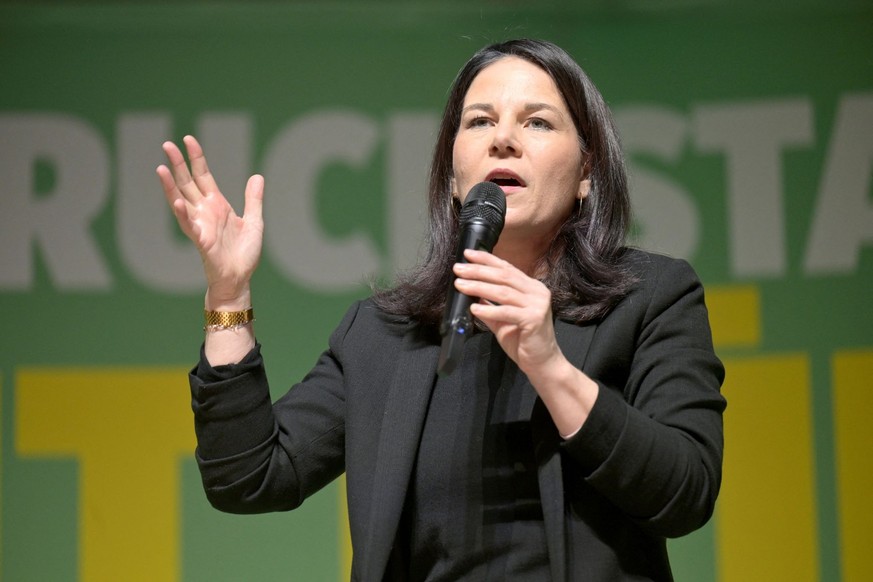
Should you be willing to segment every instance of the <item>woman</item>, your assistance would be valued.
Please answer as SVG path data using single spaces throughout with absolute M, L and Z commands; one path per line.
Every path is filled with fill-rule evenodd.
M 292 509 L 345 470 L 356 580 L 565 580 L 672 579 L 664 538 L 683 535 L 703 525 L 711 516 L 720 484 L 722 454 L 723 368 L 713 352 L 702 287 L 687 263 L 624 248 L 629 212 L 625 173 L 615 130 L 603 99 L 575 62 L 562 49 L 544 41 L 518 40 L 485 47 L 470 59 L 454 81 L 435 148 L 429 195 L 431 242 L 425 261 L 391 288 L 351 307 L 330 339 L 328 348 L 305 379 L 272 405 L 252 324 L 250 280 L 261 249 L 263 179 L 254 175 L 247 185 L 244 217 L 236 217 L 214 183 L 196 139 L 185 138 L 191 170 L 176 145 L 163 145 L 172 169 L 161 165 L 157 172 L 182 229 L 200 249 L 207 277 L 207 330 L 200 363 L 190 376 L 198 442 L 197 458 L 209 500 L 220 509 L 241 513 Z M 492 252 L 466 251 L 467 264 L 454 264 L 458 209 L 474 183 L 495 181 L 507 195 L 506 225 Z M 470 309 L 483 327 L 467 341 L 462 362 L 452 375 L 437 378 L 438 325 L 451 275 L 458 290 L 481 300 Z

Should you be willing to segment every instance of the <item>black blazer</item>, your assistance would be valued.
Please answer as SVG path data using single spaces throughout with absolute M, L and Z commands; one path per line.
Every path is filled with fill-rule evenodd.
M 541 400 L 530 411 L 552 580 L 671 580 L 665 537 L 681 536 L 703 525 L 711 517 L 720 484 L 723 446 L 722 418 L 725 402 L 719 392 L 724 370 L 713 350 L 702 286 L 687 262 L 631 250 L 626 260 L 641 282 L 602 321 L 580 326 L 557 320 L 556 337 L 565 356 L 599 384 L 600 392 L 591 414 L 579 432 L 566 442 L 560 438 Z M 190 377 L 198 445 L 196 454 L 207 496 L 214 506 L 228 512 L 249 513 L 293 509 L 345 470 L 353 554 L 352 580 L 371 582 L 383 580 L 391 554 L 435 376 L 439 345 L 410 324 L 392 322 L 366 300 L 351 307 L 329 340 L 329 346 L 310 373 L 272 406 L 262 361 L 257 348 L 240 364 L 211 369 L 203 358 Z

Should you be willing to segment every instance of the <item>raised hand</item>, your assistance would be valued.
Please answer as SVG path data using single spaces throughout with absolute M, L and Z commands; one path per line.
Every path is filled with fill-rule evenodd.
M 249 283 L 260 257 L 263 238 L 263 218 L 262 213 L 264 182 L 262 175 L 253 175 L 248 181 L 245 192 L 245 204 L 243 216 L 238 216 L 220 191 L 208 167 L 202 148 L 194 137 L 188 135 L 183 139 L 190 163 L 190 170 L 180 149 L 172 142 L 164 142 L 163 147 L 169 165 L 161 165 L 156 170 L 166 197 L 182 230 L 195 243 L 203 263 L 208 287 L 207 308 L 219 310 L 233 310 L 244 309 L 250 305 Z

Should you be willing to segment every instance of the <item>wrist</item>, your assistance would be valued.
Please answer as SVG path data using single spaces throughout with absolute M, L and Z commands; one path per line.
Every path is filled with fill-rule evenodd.
M 541 386 L 545 389 L 554 388 L 571 384 L 575 378 L 578 371 L 563 354 L 556 345 L 554 350 L 547 359 L 534 366 L 528 365 L 522 370 L 527 376 L 530 382 L 535 386 Z
M 217 293 L 211 287 L 207 290 L 204 301 L 204 309 L 208 311 L 230 312 L 243 311 L 253 306 L 250 288 L 247 286 L 243 289 L 234 293 Z
M 534 379 L 529 378 L 549 412 L 562 438 L 568 438 L 573 435 L 579 430 L 586 420 L 593 407 L 598 395 L 599 387 L 589 376 L 574 366 L 563 357 L 562 362 L 545 368 L 549 371 Z

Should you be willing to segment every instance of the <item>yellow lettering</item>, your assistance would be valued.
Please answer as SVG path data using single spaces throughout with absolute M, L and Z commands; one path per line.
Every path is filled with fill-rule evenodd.
M 348 517 L 348 509 L 346 497 L 346 479 L 344 474 L 339 480 L 338 494 L 339 512 L 338 510 L 339 524 L 338 530 L 339 536 L 340 569 L 339 576 L 341 581 L 350 580 L 351 572 L 352 550 Z
M 761 335 L 760 300 L 760 294 L 758 288 L 754 286 L 730 286 L 707 289 L 706 296 L 713 335 L 713 342 L 718 348 L 735 347 L 754 347 L 759 344 Z
M 810 364 L 806 355 L 780 355 L 766 357 L 726 360 L 727 377 L 723 391 L 729 403 L 725 418 L 725 446 L 724 479 L 719 501 L 716 528 L 718 573 L 721 580 L 757 580 L 799 582 L 818 580 L 818 558 L 812 439 L 812 418 Z
M 194 441 L 189 395 L 183 370 L 115 369 L 21 370 L 16 377 L 16 452 L 23 456 L 73 456 L 80 464 L 79 536 L 81 580 L 176 580 L 179 576 L 179 457 L 193 453 Z
M 836 453 L 835 457 L 839 512 L 841 560 L 843 580 L 850 582 L 873 579 L 873 555 L 870 550 L 869 519 L 873 512 L 873 471 L 870 458 L 870 444 L 873 440 L 873 424 L 869 418 L 873 405 L 873 383 L 873 350 L 836 353 L 833 358 L 833 406 Z

